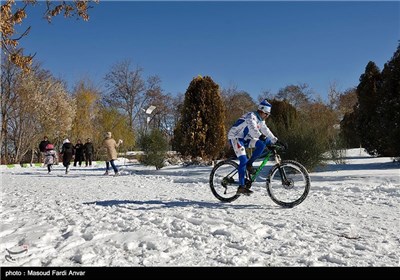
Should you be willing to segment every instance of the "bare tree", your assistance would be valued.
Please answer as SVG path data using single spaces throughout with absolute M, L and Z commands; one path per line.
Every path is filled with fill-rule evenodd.
M 16 101 L 15 86 L 16 88 L 17 76 L 21 73 L 20 69 L 13 64 L 2 57 L 1 72 L 1 96 L 0 100 L 1 104 L 1 134 L 0 132 L 1 162 L 6 164 L 8 160 L 7 138 L 8 140 L 8 124 L 10 116 L 14 110 L 14 104 Z
M 339 97 L 339 105 L 338 107 L 341 114 L 344 115 L 347 113 L 350 113 L 354 111 L 354 107 L 355 107 L 358 101 L 356 89 L 356 87 L 355 87 L 345 90 Z
M 279 90 L 279 91 L 276 95 L 276 99 L 281 100 L 285 100 L 287 101 L 296 108 L 301 109 L 302 109 L 311 102 L 312 102 L 312 97 L 313 93 L 312 91 L 307 84 L 300 84 L 296 85 L 289 85 Z
M 332 82 L 334 83 L 330 83 L 329 87 L 328 96 L 328 104 L 329 108 L 334 109 L 332 110 L 337 110 L 339 106 L 339 98 L 341 94 L 341 93 L 336 82 Z
M 129 126 L 133 127 L 134 120 L 139 112 L 138 108 L 138 104 L 143 103 L 142 99 L 146 89 L 142 74 L 143 69 L 137 66 L 133 71 L 131 68 L 131 62 L 128 60 L 115 64 L 109 73 L 105 75 L 106 87 L 109 91 L 104 100 L 111 106 L 120 109 L 127 113 L 129 120 Z
M 254 111 L 256 108 L 256 104 L 250 94 L 245 91 L 238 90 L 236 86 L 231 87 L 222 89 L 221 94 L 225 108 L 226 112 L 225 113 L 226 120 L 225 121 L 225 126 L 228 130 L 238 118 L 245 113 L 249 111 Z
M 7 103 L 8 106 L 4 125 L 6 133 L 3 133 L 2 144 L 3 149 L 2 154 L 4 159 L 9 152 L 8 158 L 14 162 L 21 162 L 26 160 L 24 156 L 31 152 L 31 161 L 32 163 L 34 153 L 37 149 L 37 144 L 45 132 L 54 143 L 67 133 L 71 128 L 72 118 L 75 113 L 73 103 L 67 93 L 63 82 L 55 79 L 46 71 L 35 69 L 35 71 L 28 72 L 21 72 L 15 76 L 13 83 L 12 92 L 7 95 L 12 97 L 12 102 Z
M 265 90 L 259 95 L 258 96 L 257 101 L 260 102 L 265 99 L 270 100 L 268 101 L 272 101 L 275 97 L 275 95 L 269 90 Z
M 173 123 L 175 124 L 174 127 L 179 121 L 181 117 L 181 111 L 183 106 L 184 100 L 184 95 L 183 93 L 179 93 L 173 97 L 172 98 L 172 109 L 173 107 L 172 113 Z
M 174 116 L 176 109 L 174 104 L 174 100 L 170 94 L 164 94 L 160 93 L 160 94 L 157 98 L 152 100 L 151 103 L 153 106 L 157 106 L 153 113 L 151 118 L 149 120 L 150 127 L 155 128 L 161 131 L 169 137 L 172 137 L 172 133 L 176 123 L 173 121 L 175 120 Z
M 23 20 L 27 17 L 26 11 L 28 6 L 34 6 L 38 5 L 37 0 L 25 0 L 15 3 L 15 0 L 5 0 L 5 3 L 1 5 L 0 27 L 1 39 L 1 49 L 11 62 L 18 66 L 25 71 L 30 71 L 34 55 L 24 55 L 23 49 L 18 46 L 21 39 L 29 34 L 31 27 L 26 28 L 22 34 L 17 34 L 15 27 L 16 24 L 22 24 Z M 92 7 L 88 4 L 91 2 L 98 3 L 100 0 L 83 0 L 61 1 L 57 1 L 46 0 L 44 16 L 49 23 L 53 17 L 63 13 L 64 17 L 69 17 L 76 16 L 77 18 L 81 18 L 85 21 L 89 21 L 88 9 Z
M 343 119 L 344 115 L 350 113 L 354 111 L 354 107 L 357 103 L 357 95 L 355 87 L 349 88 L 343 92 L 337 89 L 336 83 L 330 85 L 328 96 L 329 100 L 328 101 L 328 107 L 334 111 L 335 111 L 338 117 L 338 121 Z
M 147 129 L 149 123 L 152 122 L 154 125 L 156 122 L 151 120 L 157 115 L 165 109 L 163 97 L 164 97 L 163 92 L 161 86 L 161 79 L 157 76 L 150 76 L 147 80 L 145 84 L 145 91 L 143 94 L 139 95 L 135 103 L 135 113 L 134 120 L 137 125 L 136 130 L 142 131 Z M 151 106 L 155 106 L 156 110 L 155 110 L 149 115 L 144 112 Z
M 173 106 L 168 95 L 165 95 L 161 87 L 161 80 L 157 75 L 149 76 L 145 81 L 142 75 L 143 69 L 138 66 L 132 70 L 130 61 L 127 60 L 122 62 L 115 64 L 105 78 L 108 92 L 104 99 L 109 106 L 117 108 L 127 114 L 128 118 L 128 125 L 132 128 L 139 132 L 144 132 L 148 127 L 148 123 L 163 130 L 163 125 L 166 130 L 167 116 L 171 113 Z M 143 113 L 150 105 L 156 106 L 156 110 L 150 115 Z

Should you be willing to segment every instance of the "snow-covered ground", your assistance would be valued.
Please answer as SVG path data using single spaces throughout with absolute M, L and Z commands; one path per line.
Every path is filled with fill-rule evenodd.
M 159 170 L 137 164 L 128 163 L 122 159 L 117 162 L 124 176 L 103 176 L 104 166 L 72 168 L 70 174 L 66 175 L 62 166 L 56 166 L 50 175 L 42 167 L 14 168 L 1 167 L 1 195 L 0 266 L 72 266 L 76 267 L 85 266 L 127 267 L 134 266 L 400 266 L 400 165 L 389 158 L 373 158 L 355 149 L 347 152 L 346 164 L 329 163 L 324 170 L 311 173 L 312 186 L 309 195 L 303 203 L 291 209 L 284 209 L 273 203 L 261 182 L 253 187 L 255 193 L 249 197 L 242 197 L 231 203 L 221 203 L 212 194 L 209 187 L 210 166 L 169 166 Z M 15 250 L 28 249 L 23 253 L 16 255 L 11 259 L 6 249 Z

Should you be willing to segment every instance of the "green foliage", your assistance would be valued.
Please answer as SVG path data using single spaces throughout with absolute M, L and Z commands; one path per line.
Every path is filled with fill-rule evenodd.
M 378 131 L 380 124 L 378 121 L 377 108 L 378 101 L 380 97 L 378 91 L 381 86 L 381 74 L 379 68 L 374 64 L 376 63 L 370 61 L 366 66 L 365 73 L 361 75 L 359 84 L 357 88 L 358 104 L 356 111 L 357 116 L 356 129 L 361 141 L 362 146 L 366 149 L 369 154 L 378 155 L 377 146 L 377 140 L 375 132 Z
M 400 136 L 400 44 L 390 61 L 384 65 L 384 68 L 381 73 L 379 69 L 371 60 L 367 65 L 365 71 L 360 78 L 360 82 L 356 90 L 358 101 L 353 112 L 345 115 L 342 121 L 342 130 L 341 134 L 349 144 L 351 137 L 355 138 L 353 131 L 356 132 L 362 147 L 371 155 L 398 157 L 400 154 L 400 146 L 399 142 Z M 355 144 L 353 141 L 351 145 Z
M 225 119 L 225 111 L 219 91 L 219 86 L 208 76 L 203 77 L 199 76 L 192 80 L 185 94 L 185 98 L 182 110 L 182 115 L 174 132 L 173 149 L 185 156 L 190 156 L 193 158 L 200 157 L 204 159 L 214 159 L 219 157 L 226 142 L 226 135 L 224 123 Z
M 172 150 L 182 153 L 181 151 L 183 150 L 183 143 L 181 142 L 183 139 L 184 134 L 183 133 L 183 125 L 181 120 L 179 120 L 176 124 L 176 125 L 173 132 L 173 136 L 171 140 L 171 142 Z
M 102 148 L 102 144 L 104 137 L 104 133 L 108 131 L 112 132 L 112 136 L 115 140 L 122 139 L 123 143 L 118 149 L 118 153 L 123 153 L 130 150 L 134 150 L 135 146 L 135 135 L 133 129 L 129 126 L 128 122 L 128 118 L 118 112 L 118 110 L 114 108 L 101 108 L 98 115 L 96 119 L 96 130 L 95 134 L 92 138 L 93 143 L 96 150 L 96 155 L 94 159 L 105 160 L 106 150 Z
M 272 100 L 272 105 L 271 117 L 272 124 L 267 124 L 280 141 L 287 142 L 289 149 L 282 154 L 282 159 L 292 159 L 298 161 L 304 165 L 307 169 L 312 170 L 323 162 L 325 153 L 333 149 L 335 146 L 337 135 L 333 127 L 335 120 L 333 112 L 327 106 L 317 103 L 307 105 L 307 110 L 301 113 L 297 112 L 295 108 L 286 101 L 282 101 Z
M 76 110 L 75 116 L 73 120 L 71 132 L 70 133 L 71 141 L 74 141 L 79 138 L 84 142 L 86 138 L 93 138 L 97 129 L 94 125 L 93 121 L 97 116 L 100 106 L 99 102 L 100 98 L 100 94 L 95 88 L 89 80 L 80 80 L 76 85 L 73 93 L 75 104 Z
M 348 148 L 352 148 L 359 147 L 360 145 L 360 139 L 356 131 L 357 120 L 356 116 L 357 115 L 353 112 L 349 113 L 346 113 L 340 123 L 340 136 L 343 142 L 344 146 Z
M 332 160 L 337 164 L 344 164 L 345 162 L 345 151 L 346 144 L 342 138 L 338 135 L 331 144 L 331 146 L 328 153 L 327 154 L 331 160 Z
M 150 134 L 144 135 L 139 139 L 139 144 L 141 148 L 144 153 L 145 154 L 138 159 L 142 164 L 151 166 L 155 166 L 157 170 L 161 169 L 164 165 L 164 161 L 168 150 L 168 141 L 161 131 L 157 130 L 152 130 Z
M 299 121 L 291 126 L 290 129 L 286 130 L 281 126 L 283 129 L 279 130 L 279 139 L 287 143 L 289 148 L 282 155 L 282 159 L 292 159 L 298 161 L 304 165 L 307 169 L 311 170 L 321 163 L 323 159 L 323 155 L 326 151 L 326 147 L 325 142 L 323 138 L 323 134 L 313 127 L 313 124 L 300 119 Z
M 271 118 L 272 118 L 274 123 L 278 123 L 282 125 L 283 125 L 284 129 L 287 130 L 295 123 L 298 117 L 298 115 L 296 109 L 290 103 L 285 100 L 283 101 L 273 100 L 270 102 L 272 106 L 270 119 Z
M 400 45 L 390 61 L 384 65 L 382 72 L 382 85 L 378 92 L 380 97 L 377 112 L 377 118 L 376 123 L 379 123 L 377 134 L 377 150 L 379 155 L 396 157 L 400 156 L 400 81 Z

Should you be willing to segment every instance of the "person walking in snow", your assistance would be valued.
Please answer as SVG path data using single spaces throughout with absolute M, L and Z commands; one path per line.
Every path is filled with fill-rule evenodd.
M 63 143 L 61 152 L 63 160 L 63 165 L 66 169 L 65 174 L 68 174 L 69 170 L 70 163 L 73 157 L 74 153 L 74 149 L 72 143 L 71 144 L 68 138 L 63 141 Z
M 46 152 L 45 151 L 44 162 L 46 166 L 47 164 L 48 175 L 51 172 L 53 164 L 56 164 L 58 161 L 57 153 L 54 150 L 54 145 L 50 143 L 48 144 L 47 144 L 45 148 Z
M 88 166 L 92 166 L 92 161 L 94 152 L 94 148 L 93 143 L 92 143 L 90 138 L 89 137 L 84 145 L 84 149 L 85 159 L 86 167 Z
M 109 175 L 109 171 L 110 163 L 114 171 L 116 177 L 117 175 L 118 177 L 119 173 L 118 168 L 116 167 L 114 162 L 117 158 L 117 150 L 116 150 L 123 142 L 120 138 L 117 143 L 112 137 L 112 136 L 111 132 L 107 132 L 105 135 L 105 139 L 103 141 L 103 147 L 106 148 L 107 152 L 106 165 L 106 170 L 104 174 L 105 175 Z
M 47 136 L 44 136 L 44 138 L 39 144 L 40 157 L 39 162 L 42 162 L 44 167 L 44 164 L 45 166 L 44 161 L 46 150 L 46 146 L 50 143 Z
M 254 192 L 250 190 L 250 187 L 245 185 L 245 175 L 246 169 L 250 174 L 254 174 L 256 170 L 252 165 L 257 158 L 261 155 L 267 145 L 276 143 L 278 140 L 270 130 L 265 123 L 265 119 L 270 115 L 272 105 L 267 100 L 263 100 L 258 106 L 257 111 L 246 113 L 239 118 L 230 129 L 228 133 L 228 140 L 240 162 L 238 167 L 239 181 L 239 186 L 237 190 L 237 194 L 242 194 L 249 195 Z M 245 148 L 255 148 L 250 159 L 247 157 Z M 282 143 L 285 147 L 287 145 Z
M 75 154 L 74 163 L 74 167 L 78 166 L 77 165 L 78 162 L 79 166 L 80 168 L 82 163 L 82 162 L 84 159 L 84 146 L 79 138 L 78 140 L 77 138 L 77 142 L 74 147 Z

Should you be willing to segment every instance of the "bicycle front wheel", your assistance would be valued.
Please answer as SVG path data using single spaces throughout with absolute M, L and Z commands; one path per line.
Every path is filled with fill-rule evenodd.
M 238 164 L 231 160 L 222 161 L 215 165 L 210 174 L 210 179 L 209 181 L 211 190 L 214 196 L 221 201 L 226 202 L 231 202 L 237 199 L 240 196 L 236 194 L 239 183 Z
M 267 178 L 267 190 L 269 195 L 274 202 L 281 206 L 289 208 L 296 206 L 303 202 L 307 196 L 310 189 L 310 177 L 305 167 L 296 161 L 290 160 L 283 160 L 280 165 L 276 164 L 271 170 Z

